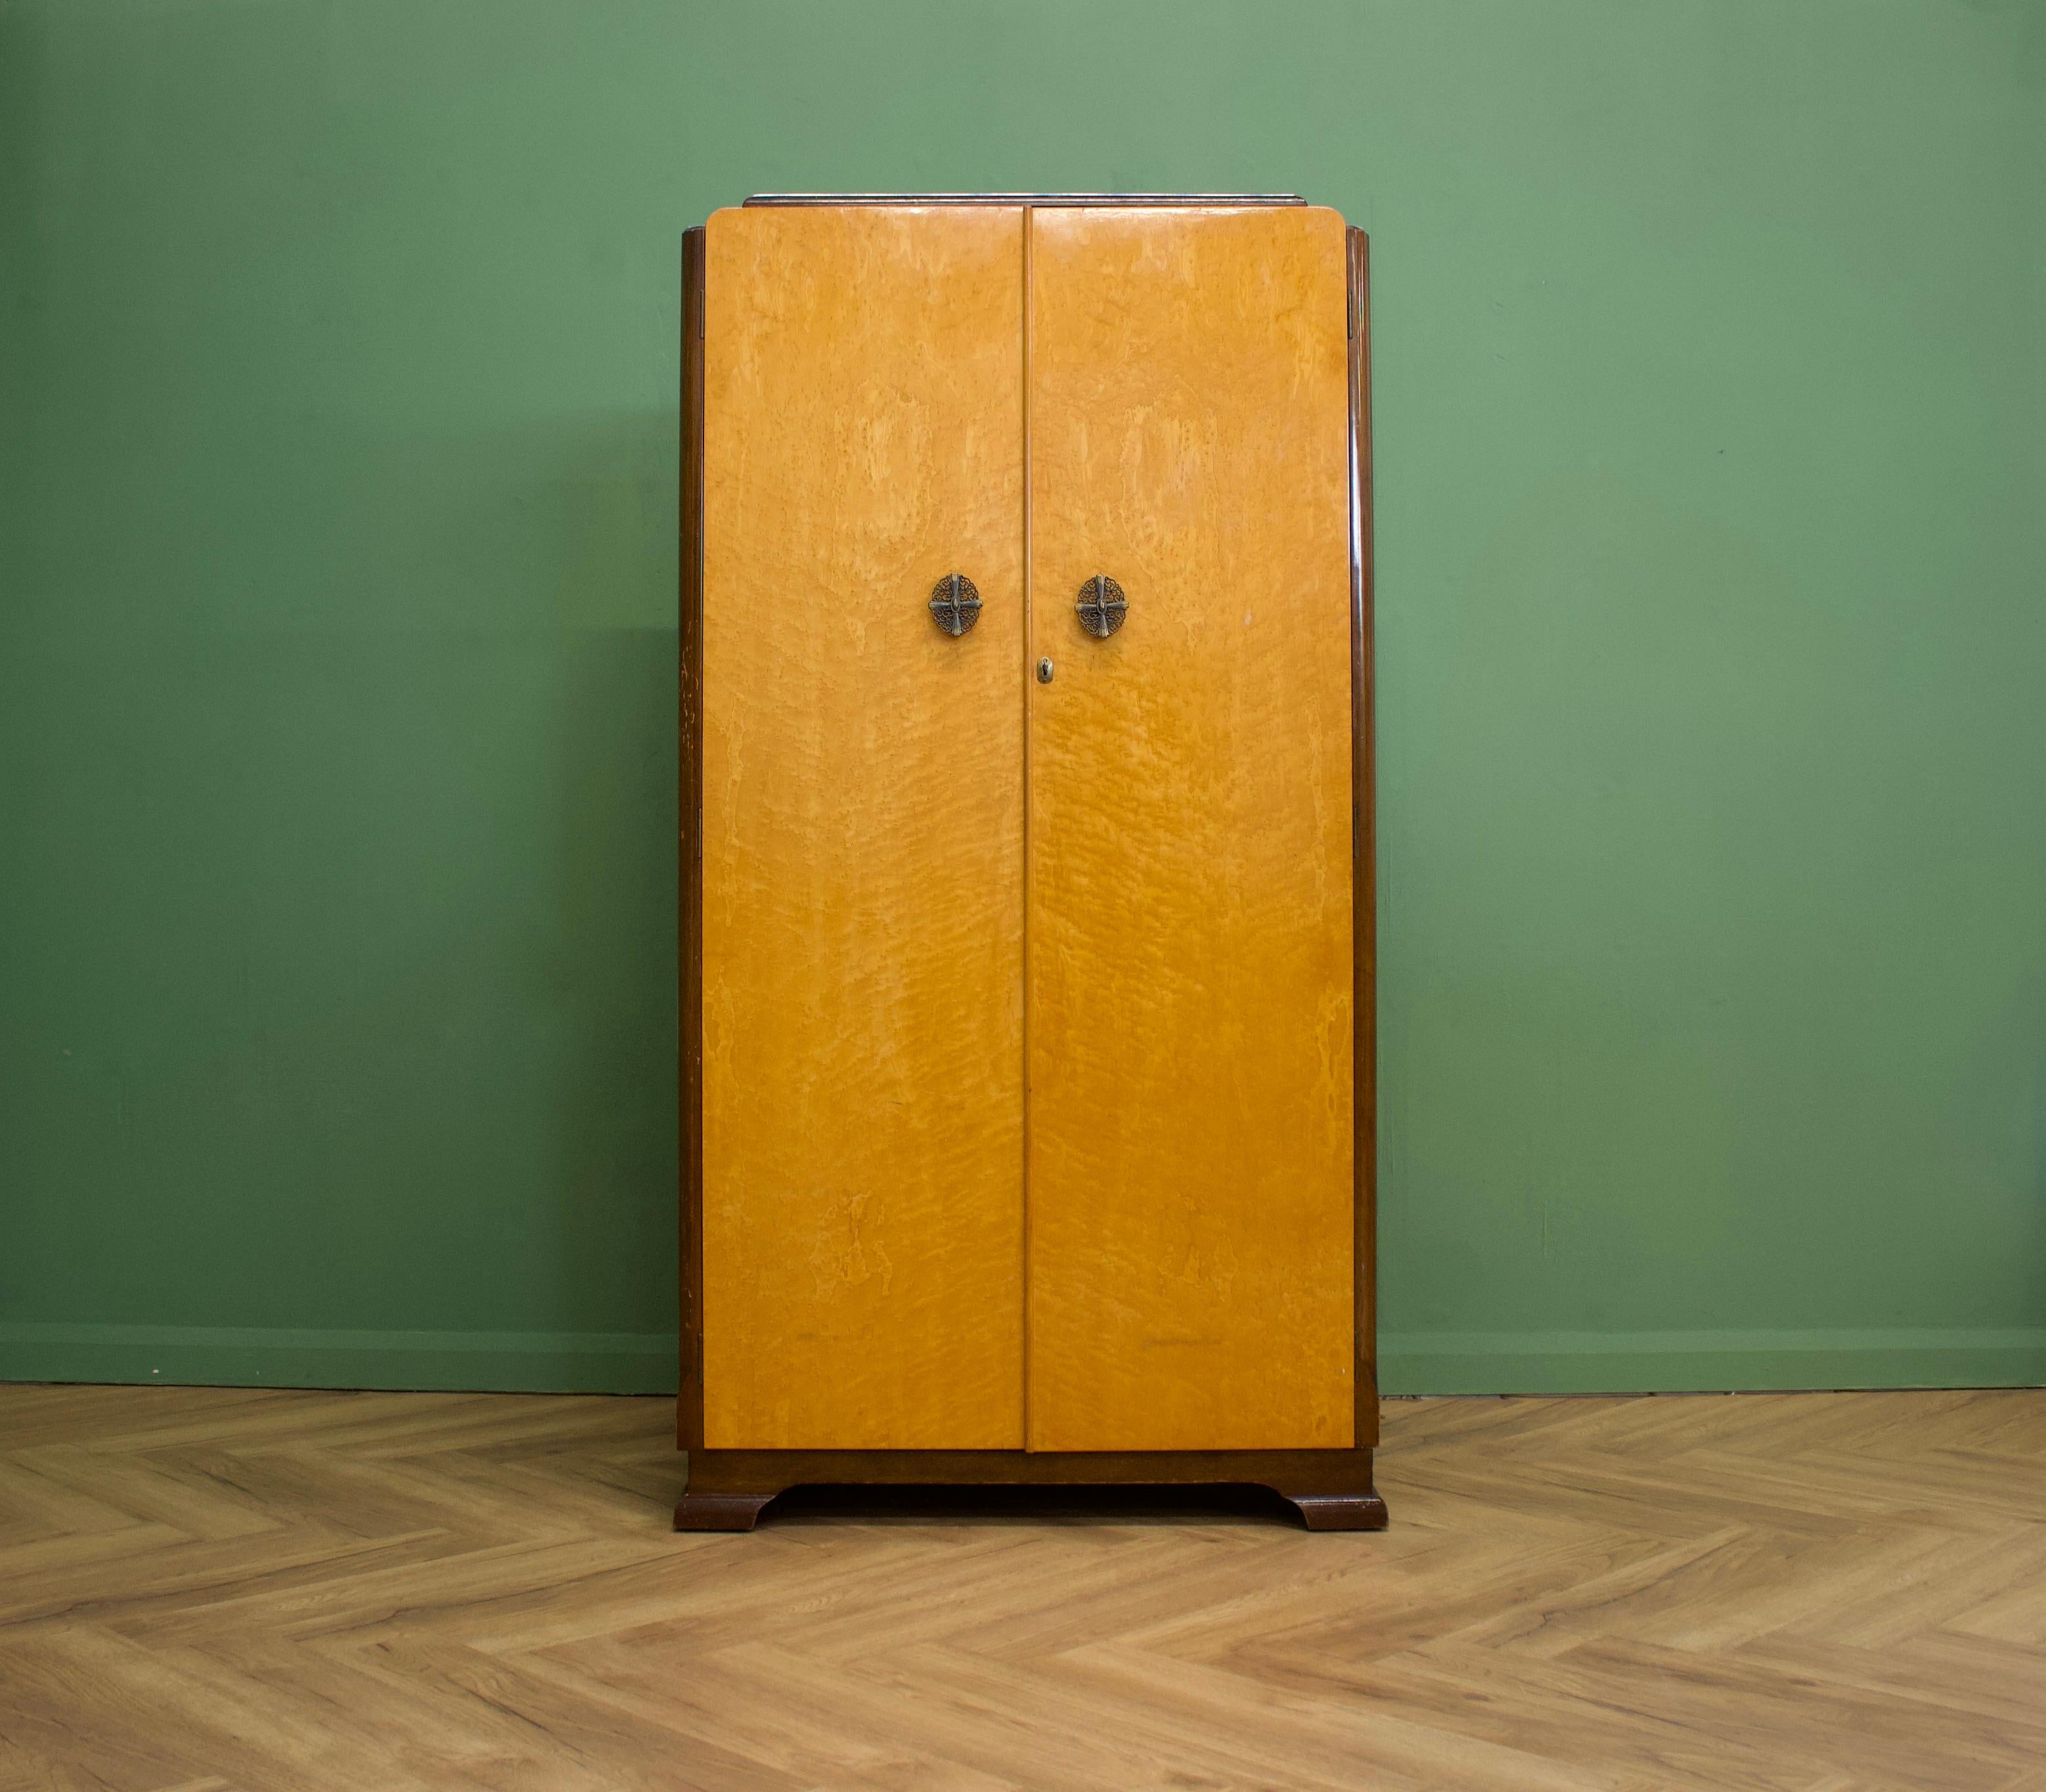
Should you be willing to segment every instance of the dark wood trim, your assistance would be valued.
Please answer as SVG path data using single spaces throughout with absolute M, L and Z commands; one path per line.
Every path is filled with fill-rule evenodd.
M 1091 1452 L 1034 1452 L 1022 1451 L 705 1450 L 691 1452 L 688 1489 L 676 1509 L 677 1529 L 751 1529 L 762 1508 L 782 1493 L 801 1486 L 1030 1486 L 1245 1485 L 1267 1487 L 1294 1505 L 1310 1529 L 1383 1529 L 1387 1511 L 1372 1483 L 1371 1449 Z
M 1365 232 L 1353 227 L 1346 229 L 1349 383 L 1350 556 L 1353 698 L 1353 838 L 1355 1213 L 1356 1443 L 1376 1444 L 1379 1433 L 1379 1393 L 1376 1369 L 1376 940 L 1372 623 L 1372 517 L 1369 387 L 1369 244 Z
M 1276 1489 L 1299 1512 L 1305 1528 L 1312 1531 L 1383 1531 L 1389 1525 L 1388 1513 L 1383 1499 L 1372 1488 L 1361 1493 L 1289 1494 Z
M 682 241 L 680 528 L 679 532 L 680 900 L 681 1355 L 677 1426 L 678 1447 L 697 1451 L 703 1440 L 702 1290 L 701 1014 L 702 568 L 705 230 L 700 226 L 685 232 Z
M 751 195 L 742 202 L 747 206 L 1265 206 L 1304 205 L 1307 202 L 1300 195 L 1272 193 L 1145 193 L 1118 194 L 1066 192 L 961 193 L 764 193 Z
M 776 1496 L 770 1494 L 721 1495 L 693 1493 L 685 1493 L 677 1505 L 674 1528 L 677 1531 L 747 1532 L 754 1528 L 762 1509 Z
M 701 848 L 702 667 L 703 345 L 705 232 L 689 230 L 683 239 L 681 549 L 681 1353 L 678 1444 L 689 1453 L 689 1483 L 676 1509 L 677 1529 L 751 1530 L 762 1509 L 789 1487 L 815 1484 L 986 1485 L 1249 1485 L 1267 1486 L 1294 1504 L 1309 1529 L 1383 1529 L 1388 1512 L 1372 1482 L 1372 1447 L 1378 1439 L 1376 1327 L 1375 806 L 1372 780 L 1372 541 L 1368 241 L 1361 229 L 1347 231 L 1353 712 L 1356 1186 L 1356 1447 L 1345 1450 L 1064 1453 L 1010 1451 L 711 1450 L 703 1447 Z M 1044 202 L 1044 195 L 761 195 L 747 203 Z M 1060 195 L 1049 203 L 1253 203 L 1250 197 Z

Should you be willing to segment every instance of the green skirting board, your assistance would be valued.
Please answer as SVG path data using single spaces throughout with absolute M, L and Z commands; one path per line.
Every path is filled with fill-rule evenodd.
M 1552 1393 L 2046 1385 L 2046 1330 L 1890 1330 L 1859 1331 L 1479 1333 L 1407 1333 L 1381 1339 L 1381 1385 L 1387 1395 Z M 404 1331 L 0 1324 L 0 1381 L 666 1394 L 676 1385 L 677 1342 L 671 1334 Z
M 678 1343 L 673 1334 L 337 1330 L 19 1324 L 0 1325 L 0 1380 L 393 1389 L 672 1394 L 677 1383 Z

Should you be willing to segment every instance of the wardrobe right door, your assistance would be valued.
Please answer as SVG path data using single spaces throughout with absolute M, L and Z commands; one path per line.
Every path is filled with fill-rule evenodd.
M 1030 615 L 1026 965 L 1027 1438 L 1038 1451 L 1344 1447 L 1354 1441 L 1352 712 L 1345 233 L 1338 214 L 1301 208 L 1037 208 L 1028 215 Z

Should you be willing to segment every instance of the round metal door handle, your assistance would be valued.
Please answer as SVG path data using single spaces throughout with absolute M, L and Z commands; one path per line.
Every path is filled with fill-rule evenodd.
M 1117 581 L 1105 574 L 1098 574 L 1087 580 L 1081 587 L 1075 606 L 1076 615 L 1086 631 L 1098 638 L 1105 638 L 1118 630 L 1125 619 L 1127 604 L 1123 590 Z
M 943 632 L 955 638 L 962 636 L 975 625 L 982 606 L 977 588 L 971 580 L 955 572 L 940 579 L 932 589 L 928 604 L 933 619 Z

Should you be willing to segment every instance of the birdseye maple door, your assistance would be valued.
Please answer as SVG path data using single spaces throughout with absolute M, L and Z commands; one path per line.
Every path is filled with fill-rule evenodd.
M 704 1443 L 730 1448 L 1020 1448 L 1023 1445 L 1022 734 L 1022 214 L 1020 207 L 818 208 L 720 210 L 707 224 L 704 360 L 701 1273 Z M 954 638 L 925 607 L 934 584 L 956 572 L 975 584 L 982 605 L 974 627 Z
M 1355 1411 L 1352 715 L 1347 241 L 1341 218 L 1324 207 L 1166 210 L 1110 206 L 1037 210 L 1030 217 L 1031 651 L 1053 662 L 1052 682 L 1034 686 L 1029 739 L 1029 1441 L 1041 1451 L 1255 1449 L 1351 1446 Z M 1088 633 L 1075 611 L 1082 585 L 1100 576 L 1121 587 L 1123 621 L 1105 638 Z
M 703 372 L 701 1282 L 703 1443 L 712 1449 L 1104 1451 L 1334 1449 L 1356 1444 L 1351 620 L 1347 247 L 1341 219 L 1322 208 L 826 205 L 723 210 L 706 227 Z M 927 601 L 955 573 L 976 587 L 982 608 L 963 634 L 937 627 Z M 1113 633 L 1089 633 L 1075 599 L 1097 577 L 1120 588 Z

